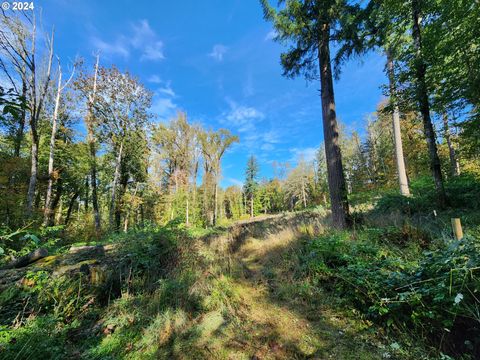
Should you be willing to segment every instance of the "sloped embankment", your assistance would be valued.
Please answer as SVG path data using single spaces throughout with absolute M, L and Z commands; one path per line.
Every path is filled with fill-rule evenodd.
M 9 269 L 0 269 L 0 292 L 15 283 L 20 284 L 25 282 L 25 276 L 30 272 L 44 271 L 55 277 L 74 275 L 81 273 L 87 277 L 92 284 L 99 284 L 107 278 L 107 273 L 115 270 L 121 262 L 130 256 L 123 251 L 119 251 L 119 246 L 115 244 L 74 247 L 70 248 L 68 252 L 61 254 L 44 257 L 24 267 Z M 301 229 L 308 232 L 318 232 L 323 226 L 324 218 L 315 213 L 307 212 L 301 212 L 259 217 L 251 220 L 241 221 L 222 229 L 219 234 L 205 236 L 199 240 L 218 252 L 234 253 L 244 243 L 247 238 L 265 239 L 271 236 L 284 232 L 298 233 Z

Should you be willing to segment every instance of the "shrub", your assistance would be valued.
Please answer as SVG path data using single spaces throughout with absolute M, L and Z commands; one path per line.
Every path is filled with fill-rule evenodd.
M 466 353 L 476 357 L 480 356 L 480 245 L 477 239 L 467 237 L 461 241 L 451 241 L 434 251 L 425 251 L 418 262 L 408 260 L 406 256 L 389 242 L 387 246 L 382 245 L 385 230 L 366 230 L 358 235 L 356 240 L 351 240 L 346 233 L 334 233 L 309 241 L 305 245 L 303 260 L 304 266 L 304 274 L 312 278 L 314 282 L 341 295 L 345 302 L 354 306 L 368 318 L 392 329 L 402 330 L 409 329 L 426 338 L 449 353 L 454 354 Z

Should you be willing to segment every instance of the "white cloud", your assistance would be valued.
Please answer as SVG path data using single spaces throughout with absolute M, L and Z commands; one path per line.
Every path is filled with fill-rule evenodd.
M 260 121 L 265 117 L 263 113 L 255 108 L 246 106 L 240 105 L 231 100 L 227 99 L 230 106 L 230 111 L 223 114 L 221 122 L 226 124 L 233 125 L 237 131 L 245 133 L 247 132 L 251 133 L 251 132 L 255 131 L 255 124 Z
M 161 78 L 157 75 L 153 75 L 149 77 L 147 81 L 151 83 L 158 84 L 162 83 L 162 82 Z
M 263 135 L 263 140 L 268 143 L 274 144 L 275 143 L 279 143 L 280 141 L 278 132 L 271 130 Z
M 233 178 L 227 178 L 226 180 L 230 183 L 239 187 L 243 187 L 243 182 L 237 179 Z
M 275 39 L 278 35 L 279 34 L 275 31 L 277 30 L 271 30 L 271 31 L 267 33 L 264 39 L 264 41 L 270 41 Z
M 311 162 L 315 159 L 318 148 L 314 147 L 308 147 L 304 148 L 293 148 L 289 150 L 292 154 L 291 162 L 296 162 L 301 159 L 302 159 L 307 162 Z
M 172 88 L 171 89 L 171 85 L 170 81 L 168 82 L 167 82 L 165 87 L 159 88 L 157 91 L 161 93 L 171 97 L 175 97 L 176 95 Z
M 164 121 L 169 119 L 174 116 L 178 108 L 178 106 L 173 102 L 171 98 L 162 97 L 159 93 L 155 93 L 152 105 L 149 110 L 160 120 Z
M 157 35 L 150 26 L 147 20 L 140 20 L 140 21 L 131 25 L 130 33 L 126 35 L 119 35 L 113 42 L 107 42 L 97 37 L 93 37 L 91 41 L 93 46 L 105 54 L 113 56 L 119 55 L 125 58 L 128 58 L 133 50 L 140 52 L 140 61 L 156 61 L 164 59 L 163 46 L 163 42 L 159 40 Z
M 163 52 L 163 44 L 161 41 L 157 41 L 152 44 L 148 45 L 146 45 L 141 56 L 140 60 L 150 60 L 154 61 L 161 60 L 165 58 Z
M 271 151 L 275 149 L 275 146 L 273 144 L 269 143 L 265 143 L 259 148 L 263 151 Z
M 162 93 L 171 97 L 175 97 L 176 94 L 175 93 L 171 87 L 164 87 L 166 88 L 161 88 L 157 90 Z
M 114 43 L 108 43 L 96 37 L 92 37 L 92 43 L 93 47 L 99 50 L 103 54 L 114 56 L 118 55 L 123 57 L 128 58 L 130 54 L 130 50 L 127 45 L 121 38 L 117 39 Z
M 249 71 L 246 77 L 246 80 L 243 85 L 243 94 L 245 97 L 249 97 L 254 95 L 255 93 L 255 89 L 253 83 L 253 77 L 251 72 Z
M 213 58 L 217 61 L 221 62 L 222 61 L 224 56 L 228 49 L 227 47 L 221 44 L 217 44 L 213 46 L 212 52 L 207 55 Z

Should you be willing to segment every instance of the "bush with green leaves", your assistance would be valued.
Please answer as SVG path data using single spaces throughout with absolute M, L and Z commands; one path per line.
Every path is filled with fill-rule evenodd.
M 470 356 L 480 356 L 480 242 L 475 238 L 468 237 L 460 241 L 450 240 L 441 247 L 424 252 L 419 256 L 418 249 L 414 250 L 392 244 L 385 235 L 385 230 L 369 229 L 357 234 L 354 240 L 349 233 L 333 233 L 305 242 L 303 260 L 304 265 L 303 272 L 310 278 L 314 284 L 333 291 L 342 297 L 345 304 L 355 306 L 367 318 L 383 325 L 388 329 L 399 331 L 412 331 L 452 354 L 470 354 Z
M 438 210 L 438 206 L 436 200 L 436 194 L 434 184 L 432 178 L 420 178 L 411 182 L 411 191 L 412 195 L 408 197 L 396 193 L 388 193 L 383 195 L 376 203 L 375 211 L 380 214 L 384 214 L 394 211 L 409 215 L 428 212 L 434 210 Z M 462 175 L 449 178 L 445 183 L 445 189 L 448 199 L 448 207 L 455 209 L 480 209 L 480 179 L 476 176 L 472 174 L 464 174 Z

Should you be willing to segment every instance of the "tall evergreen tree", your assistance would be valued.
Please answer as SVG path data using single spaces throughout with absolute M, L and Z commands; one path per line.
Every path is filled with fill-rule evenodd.
M 249 202 L 250 210 L 250 217 L 254 217 L 254 202 L 255 192 L 257 191 L 258 183 L 257 179 L 259 170 L 258 162 L 254 155 L 251 155 L 248 160 L 246 169 L 245 173 L 246 179 L 245 177 L 244 192 L 246 197 Z
M 359 5 L 350 5 L 346 0 L 300 0 L 280 1 L 284 6 L 278 10 L 272 7 L 267 0 L 261 0 L 265 18 L 272 22 L 277 33 L 276 40 L 292 44 L 289 50 L 281 55 L 281 63 L 284 70 L 284 75 L 292 78 L 302 74 L 309 80 L 320 79 L 324 138 L 333 224 L 337 228 L 346 228 L 349 222 L 349 208 L 345 178 L 343 170 L 341 150 L 340 150 L 334 91 L 330 49 L 330 42 L 335 41 L 341 45 L 345 45 L 336 57 L 336 64 L 340 65 L 344 58 L 362 48 L 357 45 L 354 27 L 361 23 L 355 20 L 362 13 Z M 335 70 L 339 75 L 339 66 Z

